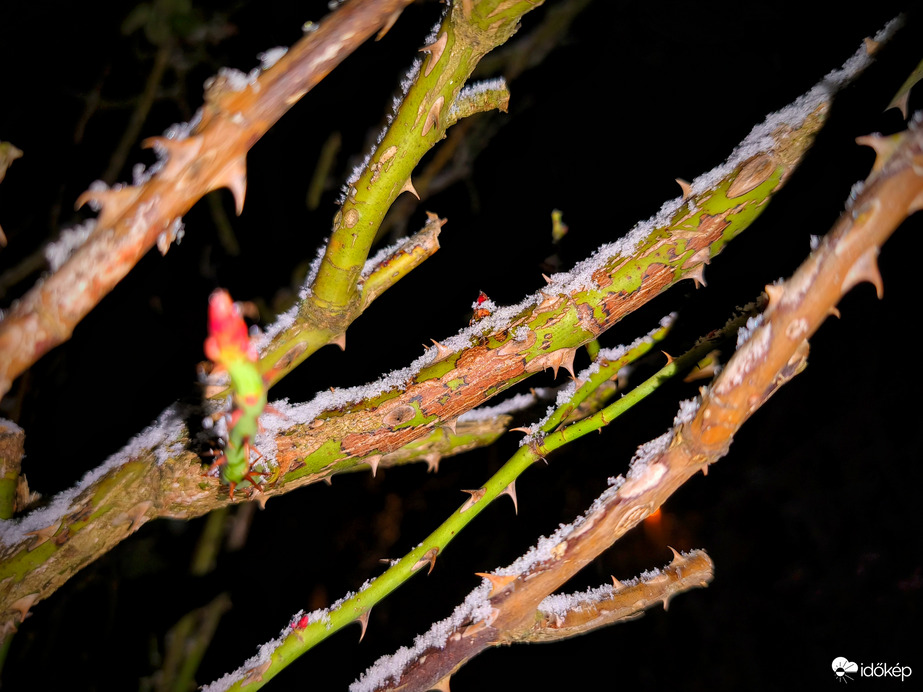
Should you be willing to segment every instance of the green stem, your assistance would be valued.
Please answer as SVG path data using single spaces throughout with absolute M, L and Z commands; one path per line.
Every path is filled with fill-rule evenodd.
M 508 7 L 499 0 L 484 0 L 474 3 L 455 3 L 446 15 L 432 44 L 421 49 L 428 53 L 390 126 L 357 179 L 348 182 L 346 199 L 334 220 L 333 230 L 324 258 L 312 287 L 311 300 L 318 309 L 335 314 L 346 312 L 355 300 L 360 273 L 385 214 L 399 194 L 407 189 L 411 173 L 426 152 L 444 137 L 446 128 L 455 120 L 497 102 L 496 94 L 485 98 L 480 105 L 467 98 L 464 113 L 452 110 L 459 92 L 484 54 L 504 43 L 516 30 L 521 16 L 541 3 L 517 2 Z

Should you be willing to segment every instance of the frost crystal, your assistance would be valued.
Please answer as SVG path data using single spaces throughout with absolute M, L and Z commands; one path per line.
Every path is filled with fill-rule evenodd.
M 759 327 L 754 333 L 748 335 L 748 340 L 740 346 L 726 367 L 716 390 L 719 393 L 724 393 L 743 382 L 744 377 L 764 358 L 772 340 L 772 323 L 770 322 Z
M 300 610 L 290 619 L 277 637 L 259 646 L 256 654 L 247 660 L 236 670 L 226 674 L 219 679 L 200 688 L 204 692 L 222 692 L 247 676 L 249 671 L 269 662 L 273 653 L 292 633 L 292 623 L 296 623 L 306 616 L 308 624 L 324 623 L 328 630 L 331 626 L 330 614 L 339 608 L 346 602 L 369 588 L 375 579 L 369 579 L 361 586 L 358 592 L 348 592 L 341 598 L 327 608 L 317 609 L 309 613 Z
M 47 245 L 44 250 L 45 257 L 52 272 L 56 271 L 84 244 L 95 228 L 97 223 L 95 219 L 91 219 L 73 228 L 63 230 L 57 240 Z
M 242 91 L 248 87 L 250 83 L 250 76 L 234 68 L 223 67 L 219 69 L 218 76 L 224 78 L 224 82 L 229 89 L 233 91 Z
M 758 315 L 748 318 L 746 324 L 738 330 L 737 337 L 737 349 L 741 348 L 751 337 L 753 333 L 763 322 L 763 313 L 758 314 Z
M 449 120 L 457 118 L 458 112 L 459 104 L 469 100 L 473 99 L 482 94 L 491 91 L 500 91 L 506 89 L 507 85 L 505 79 L 501 77 L 493 79 L 484 80 L 465 85 L 459 92 L 452 104 L 449 110 Z
M 598 587 L 592 587 L 583 592 L 564 594 L 552 594 L 543 599 L 537 609 L 548 615 L 563 618 L 572 612 L 580 611 L 612 597 L 614 590 L 613 585 L 603 585 Z
M 660 436 L 641 445 L 637 449 L 630 463 L 628 478 L 629 481 L 636 480 L 641 474 L 645 473 L 650 462 L 657 458 L 668 448 L 673 436 L 672 428 Z
M 261 69 L 264 71 L 269 69 L 279 61 L 287 52 L 289 48 L 280 46 L 268 50 L 259 54 L 257 56 L 261 63 Z
M 685 400 L 680 403 L 680 407 L 678 412 L 674 419 L 674 427 L 678 427 L 692 420 L 695 416 L 700 406 L 701 402 L 699 398 L 696 397 L 691 399 Z
M 513 332 L 512 336 L 514 341 L 518 342 L 526 340 L 531 330 L 527 325 L 519 325 Z
M 486 620 L 490 617 L 491 607 L 488 597 L 491 589 L 491 583 L 486 579 L 470 593 L 448 618 L 433 624 L 425 634 L 418 635 L 412 647 L 402 647 L 393 654 L 381 657 L 349 687 L 349 692 L 372 692 L 391 680 L 398 680 L 407 665 L 417 659 L 420 654 L 431 648 L 444 649 L 449 636 L 460 627 L 468 623 L 475 623 Z

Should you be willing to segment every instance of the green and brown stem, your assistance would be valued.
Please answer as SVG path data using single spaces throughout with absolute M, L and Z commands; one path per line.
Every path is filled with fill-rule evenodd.
M 409 377 L 403 385 L 347 407 L 323 412 L 312 421 L 295 425 L 289 430 L 298 432 L 297 438 L 280 437 L 277 458 L 284 482 L 327 473 L 331 465 L 360 463 L 366 457 L 388 453 L 409 443 L 438 424 L 447 423 L 513 385 L 546 368 L 569 367 L 576 349 L 598 337 L 623 317 L 686 277 L 701 282 L 704 265 L 756 218 L 796 165 L 823 120 L 823 105 L 797 129 L 782 128 L 776 134 L 776 147 L 741 163 L 710 191 L 698 194 L 679 208 L 668 222 L 653 228 L 630 255 L 616 249 L 602 255 L 586 285 L 552 285 L 523 302 L 518 312 L 484 320 L 482 329 L 455 350 L 439 346 L 434 360 Z

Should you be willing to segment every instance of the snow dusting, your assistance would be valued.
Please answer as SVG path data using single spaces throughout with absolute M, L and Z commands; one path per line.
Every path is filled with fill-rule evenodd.
M 716 385 L 716 392 L 723 394 L 742 383 L 746 375 L 765 357 L 772 340 L 772 323 L 769 322 L 757 329 L 746 342 L 741 345 L 730 360 Z
M 755 126 L 724 163 L 696 178 L 691 184 L 692 196 L 706 192 L 714 188 L 737 167 L 749 159 L 774 147 L 773 133 L 781 127 L 799 127 L 820 105 L 829 102 L 831 95 L 847 84 L 872 61 L 863 45 L 842 67 L 831 72 L 813 88 L 790 105 L 770 115 L 760 124 Z M 599 248 L 591 257 L 578 264 L 570 271 L 552 275 L 552 282 L 546 289 L 546 293 L 569 293 L 595 287 L 592 277 L 594 271 L 605 265 L 610 258 L 631 254 L 653 230 L 666 225 L 685 202 L 681 196 L 663 204 L 659 211 L 649 219 L 638 223 L 622 238 Z M 901 25 L 899 18 L 888 23 L 875 37 L 875 41 L 886 41 Z
M 764 317 L 763 313 L 748 318 L 746 324 L 738 330 L 736 347 L 738 349 L 750 339 L 754 331 L 763 323 Z
M 182 449 L 176 445 L 167 445 L 168 441 L 179 437 L 184 431 L 182 411 L 176 403 L 164 411 L 157 420 L 127 443 L 122 449 L 111 456 L 102 464 L 85 475 L 77 484 L 54 497 L 49 505 L 36 510 L 20 518 L 0 520 L 0 543 L 6 546 L 12 546 L 26 539 L 26 534 L 55 524 L 68 512 L 72 510 L 75 499 L 95 482 L 111 471 L 151 450 L 155 450 L 157 463 L 162 464 L 173 454 Z
M 0 432 L 7 434 L 15 434 L 22 433 L 23 429 L 13 421 L 4 418 L 0 418 Z
M 701 404 L 701 400 L 697 397 L 682 401 L 678 412 L 674 419 L 674 427 L 677 428 L 682 425 L 691 421 L 697 413 Z
M 488 598 L 491 588 L 490 580 L 484 579 L 481 584 L 470 593 L 448 618 L 433 624 L 425 634 L 418 635 L 411 647 L 402 647 L 393 654 L 384 656 L 379 659 L 349 687 L 349 692 L 372 692 L 391 680 L 398 680 L 407 666 L 418 658 L 425 651 L 432 648 L 444 649 L 449 636 L 463 625 L 476 623 L 490 618 L 492 609 Z
M 457 119 L 458 115 L 458 104 L 463 103 L 468 100 L 473 99 L 484 93 L 492 91 L 501 91 L 507 89 L 507 84 L 504 78 L 500 77 L 497 78 L 478 81 L 471 84 L 466 84 L 458 93 L 449 110 L 448 119 L 451 120 Z
M 279 46 L 258 54 L 258 58 L 261 64 L 261 68 L 264 72 L 273 66 L 288 52 L 288 48 Z
M 565 618 L 569 613 L 591 608 L 600 602 L 611 598 L 616 590 L 613 585 L 604 585 L 596 587 L 592 587 L 583 592 L 563 594 L 552 594 L 543 599 L 538 607 L 539 610 L 549 616 L 561 619 Z
M 48 244 L 44 250 L 45 257 L 52 272 L 57 271 L 86 241 L 95 229 L 97 223 L 96 219 L 90 219 L 75 227 L 63 230 L 57 240 Z
M 287 624 L 280 632 L 278 636 L 259 646 L 256 654 L 248 659 L 236 670 L 226 674 L 221 678 L 200 688 L 203 692 L 222 692 L 247 676 L 250 671 L 270 662 L 272 655 L 281 644 L 291 635 L 296 624 L 302 621 L 306 616 L 308 624 L 323 623 L 329 631 L 332 625 L 330 614 L 338 609 L 345 603 L 369 588 L 375 579 L 369 579 L 355 592 L 349 592 L 328 607 L 317 609 L 309 613 L 300 610 L 289 620 Z

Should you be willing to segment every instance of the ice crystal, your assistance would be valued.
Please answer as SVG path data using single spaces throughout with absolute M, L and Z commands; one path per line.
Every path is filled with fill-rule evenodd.
M 86 241 L 96 227 L 97 222 L 94 218 L 74 227 L 63 230 L 57 240 L 47 245 L 44 250 L 45 257 L 52 272 L 57 271 Z

